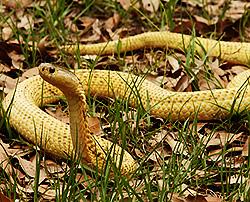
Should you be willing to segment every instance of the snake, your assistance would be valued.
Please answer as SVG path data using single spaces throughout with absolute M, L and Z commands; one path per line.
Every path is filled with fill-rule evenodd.
M 117 144 L 91 133 L 87 122 L 88 108 L 86 101 L 86 93 L 92 96 L 105 97 L 127 100 L 132 107 L 136 108 L 140 105 L 148 113 L 169 120 L 192 120 L 196 118 L 201 120 L 224 119 L 233 112 L 240 112 L 249 109 L 250 97 L 248 81 L 250 70 L 245 71 L 235 76 L 225 89 L 218 89 L 190 92 L 174 92 L 165 90 L 148 80 L 143 76 L 137 76 L 126 72 L 103 70 L 90 70 L 86 69 L 78 70 L 73 73 L 54 64 L 42 63 L 39 67 L 39 74 L 21 82 L 6 96 L 2 103 L 3 108 L 11 126 L 26 139 L 34 144 L 38 145 L 47 153 L 60 158 L 66 158 L 71 157 L 75 154 L 84 164 L 103 172 L 109 161 L 114 165 L 113 169 L 118 168 L 122 175 L 129 176 L 137 170 L 139 164 L 127 150 Z M 125 52 L 147 47 L 172 48 L 184 50 L 192 46 L 199 55 L 219 57 L 223 60 L 227 60 L 247 65 L 250 60 L 250 44 L 245 42 L 229 42 L 185 35 L 167 32 L 149 32 L 117 40 L 95 44 L 77 45 L 68 45 L 63 47 L 66 52 L 70 54 L 77 52 L 84 54 L 113 54 L 121 52 Z M 70 125 L 66 124 L 47 114 L 40 107 L 46 104 L 58 101 L 63 94 L 66 98 L 69 106 Z

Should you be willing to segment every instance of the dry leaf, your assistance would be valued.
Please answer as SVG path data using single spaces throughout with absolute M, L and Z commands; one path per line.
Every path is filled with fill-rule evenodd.
M 242 156 L 247 157 L 249 156 L 249 150 L 250 138 L 248 135 L 248 138 L 243 147 Z
M 3 74 L 1 74 L 0 77 L 0 87 L 1 85 L 4 91 L 4 93 L 8 94 L 11 90 L 15 88 L 17 83 L 17 79 L 14 79 L 10 77 Z
M 5 73 L 11 70 L 12 69 L 7 66 L 7 65 L 0 63 L 0 74 L 3 73 Z
M 118 1 L 121 5 L 123 9 L 127 11 L 129 9 L 130 5 L 130 0 L 117 0 L 117 3 Z
M 16 155 L 15 158 L 18 159 L 20 165 L 25 173 L 29 176 L 33 178 L 35 178 L 37 170 L 36 172 L 36 168 L 37 169 L 41 170 L 40 171 L 39 176 L 39 185 L 47 176 L 44 170 L 39 168 L 40 163 L 39 165 L 38 163 L 38 168 L 36 166 L 37 163 L 36 162 L 35 157 L 33 160 L 29 161 L 20 157 L 21 156 Z
M 157 11 L 159 7 L 160 3 L 160 1 L 158 0 L 142 0 L 143 8 L 148 11 L 152 13 L 158 12 Z
M 120 16 L 119 14 L 115 12 L 113 16 L 109 18 L 105 21 L 104 28 L 107 30 L 111 30 L 119 24 L 120 20 Z
M 186 199 L 186 202 L 207 202 L 207 201 L 204 196 L 199 195 L 195 196 L 189 194 L 185 199 Z
M 82 16 L 84 17 L 80 17 L 79 20 L 81 22 L 80 26 L 83 26 L 84 28 L 83 32 L 85 29 L 86 31 L 90 29 L 93 24 L 94 22 L 95 24 L 96 18 L 89 17 L 87 16 Z
M 172 149 L 172 152 L 179 154 L 181 153 L 185 155 L 188 155 L 188 153 L 185 149 L 184 145 L 180 142 L 175 140 L 172 135 L 169 134 L 168 136 L 167 134 L 164 140 L 166 142 L 167 142 Z
M 208 201 L 206 202 L 220 202 L 224 201 L 220 198 L 211 196 L 208 196 L 204 198 Z
M 69 124 L 69 117 L 63 110 L 61 105 L 57 105 L 56 107 L 49 107 L 45 109 L 46 112 L 53 117 L 63 122 L 64 123 Z
M 93 134 L 97 134 L 96 135 L 101 133 L 102 132 L 101 129 L 100 122 L 98 118 L 96 117 L 88 117 L 87 119 L 89 127 L 89 128 Z
M 11 37 L 13 33 L 12 28 L 8 27 L 4 27 L 2 30 L 2 37 L 4 41 L 5 39 L 5 41 L 11 38 Z
M 91 36 L 85 37 L 81 37 L 80 41 L 83 42 L 92 42 L 100 40 L 100 39 L 102 35 L 101 31 L 100 27 L 101 29 L 101 24 L 99 20 L 97 18 L 94 23 L 92 25 L 93 30 L 93 34 L 89 35 Z
M 12 176 L 12 172 L 13 170 L 11 164 L 10 166 L 9 158 L 7 154 L 7 151 L 9 147 L 9 145 L 2 142 L 1 138 L 0 141 L 0 164 L 2 169 L 3 167 L 4 171 L 9 175 L 7 176 Z
M 51 160 L 45 160 L 45 162 L 42 162 L 43 166 L 45 169 L 46 170 L 51 174 L 56 174 L 64 171 L 65 169 L 66 171 L 67 165 L 64 163 L 63 165 L 59 165 L 53 161 Z
M 2 193 L 0 191 L 0 201 L 3 202 L 13 202 L 13 200 L 12 200 L 6 196 Z
M 61 190 L 56 191 L 55 189 L 51 189 L 51 188 L 47 186 L 49 185 L 43 185 L 43 184 L 39 186 L 38 189 L 39 193 L 41 193 L 43 198 L 44 199 L 50 201 L 54 201 L 57 194 L 57 192 L 58 192 L 62 193 L 62 189 L 63 185 L 61 183 L 59 189 Z M 58 184 L 57 187 L 56 189 L 58 189 Z
M 192 85 L 190 85 L 191 83 L 189 77 L 187 75 L 183 75 L 183 77 L 182 75 L 180 79 L 179 79 L 175 88 L 176 91 L 181 92 L 185 91 L 186 90 L 187 92 L 188 87 Z
M 238 0 L 239 1 L 235 0 L 234 1 L 230 1 L 229 8 L 226 12 L 225 15 L 232 20 L 237 20 L 241 18 L 242 16 L 246 11 L 246 10 L 250 8 L 250 4 L 249 2 L 245 2 Z
M 25 30 L 32 29 L 33 25 L 34 27 L 34 22 L 32 16 L 30 15 L 26 15 L 20 18 L 21 21 L 17 24 L 17 26 L 19 29 L 22 28 L 27 29 Z
M 171 56 L 166 56 L 167 61 L 169 62 L 173 70 L 172 71 L 173 74 L 181 69 L 182 69 L 180 65 L 180 64 L 177 59 Z
M 34 1 L 32 0 L 4 0 L 2 1 L 3 5 L 4 5 L 9 8 L 15 9 L 20 8 L 24 8 L 29 6 Z
M 183 198 L 179 196 L 177 195 L 179 194 L 173 193 L 175 194 L 170 193 L 172 194 L 169 194 L 171 198 L 171 202 L 185 202 L 187 201 Z
M 249 69 L 248 67 L 241 65 L 235 65 L 231 67 L 232 68 L 227 71 L 229 71 L 236 75 L 240 74 L 240 73 Z
M 22 81 L 29 78 L 34 76 L 39 75 L 39 72 L 37 67 L 33 67 L 35 68 L 31 68 L 24 72 L 21 77 L 20 80 Z

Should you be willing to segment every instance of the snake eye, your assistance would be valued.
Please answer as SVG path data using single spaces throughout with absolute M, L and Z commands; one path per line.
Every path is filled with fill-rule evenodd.
M 49 71 L 52 75 L 55 71 L 55 68 L 54 67 L 50 67 Z

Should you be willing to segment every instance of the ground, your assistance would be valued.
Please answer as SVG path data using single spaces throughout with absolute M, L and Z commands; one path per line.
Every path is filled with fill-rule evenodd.
M 149 114 L 142 108 L 133 109 L 127 106 L 128 101 L 105 98 L 88 97 L 91 130 L 97 134 L 104 130 L 103 137 L 118 143 L 125 143 L 126 148 L 139 163 L 140 167 L 130 179 L 117 175 L 112 179 L 108 178 L 107 173 L 97 174 L 71 160 L 61 160 L 53 158 L 18 135 L 8 124 L 8 117 L 1 116 L 1 146 L 0 153 L 1 171 L 0 178 L 1 200 L 6 201 L 19 200 L 26 201 L 170 201 L 249 201 L 250 190 L 249 171 L 250 167 L 249 158 L 249 113 L 236 113 L 226 119 L 206 121 L 195 120 L 179 121 L 166 120 Z M 16 82 L 20 82 L 38 73 L 36 67 L 42 62 L 57 63 L 70 69 L 87 68 L 104 69 L 129 72 L 140 75 L 169 91 L 182 91 L 186 92 L 219 88 L 225 88 L 234 76 L 248 69 L 249 64 L 237 64 L 217 58 L 197 54 L 191 47 L 184 51 L 170 49 L 150 48 L 103 56 L 91 55 L 68 54 L 62 49 L 66 44 L 91 44 L 113 40 L 150 31 L 168 31 L 219 40 L 250 42 L 249 5 L 248 1 L 225 0 L 215 1 L 139 0 L 69 1 L 59 0 L 55 1 L 3 0 L 0 4 L 0 73 L 1 98 L 4 98 L 7 93 L 16 86 Z M 63 100 L 58 103 L 43 107 L 47 113 L 65 122 L 69 122 L 66 102 Z

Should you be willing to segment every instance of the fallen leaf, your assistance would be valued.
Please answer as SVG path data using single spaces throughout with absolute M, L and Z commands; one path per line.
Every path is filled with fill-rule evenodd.
M 10 77 L 3 74 L 1 74 L 0 77 L 0 85 L 2 88 L 4 92 L 4 93 L 8 94 L 11 90 L 15 88 L 17 83 L 17 79 L 14 79 Z
M 220 198 L 211 196 L 208 196 L 204 198 L 208 201 L 206 202 L 220 202 L 224 201 Z
M 12 200 L 6 196 L 2 193 L 0 191 L 0 201 L 3 202 L 13 202 L 13 200 Z
M 65 113 L 61 105 L 57 105 L 56 107 L 51 107 L 45 108 L 45 110 L 48 114 L 57 119 L 63 122 L 64 123 L 69 124 L 69 118 L 68 114 Z
M 24 8 L 30 6 L 33 1 L 34 0 L 3 0 L 2 4 L 3 2 L 3 6 L 4 5 L 9 8 L 15 9 L 20 8 Z
M 185 198 L 186 200 L 186 202 L 207 202 L 207 201 L 204 196 L 200 195 L 192 196 L 194 195 L 189 195 Z
M 179 62 L 175 57 L 171 56 L 166 56 L 167 61 L 169 62 L 173 70 L 172 71 L 173 74 L 175 74 L 175 72 L 180 71 L 178 70 L 182 69 Z
M 8 176 L 12 176 L 12 172 L 13 170 L 11 165 L 9 161 L 9 158 L 7 154 L 7 151 L 9 147 L 9 145 L 2 142 L 1 138 L 0 141 L 0 162 L 1 168 L 3 168 L 5 172 L 6 172 Z
M 26 15 L 20 18 L 21 21 L 17 24 L 17 26 L 19 29 L 23 28 L 27 30 L 30 29 L 32 29 L 33 25 L 34 27 L 34 22 L 32 16 L 30 15 Z
M 164 141 L 168 143 L 172 150 L 172 152 L 177 153 L 175 154 L 179 154 L 188 155 L 188 153 L 185 148 L 185 147 L 182 143 L 177 140 L 175 140 L 171 134 L 167 134 L 164 140 Z
M 40 168 L 40 164 L 38 164 L 37 165 L 36 158 L 34 158 L 29 161 L 25 159 L 24 159 L 18 155 L 14 155 L 16 156 L 14 158 L 18 159 L 18 161 L 24 172 L 29 176 L 33 178 L 35 178 L 36 177 L 37 169 L 41 170 L 39 172 L 39 178 L 38 183 L 40 184 L 47 176 L 44 170 Z M 36 166 L 38 165 L 38 167 Z
M 35 68 L 31 68 L 24 72 L 21 77 L 20 80 L 22 81 L 29 78 L 34 76 L 39 75 L 39 72 L 37 67 L 33 67 Z
M 249 156 L 249 151 L 250 137 L 248 136 L 247 140 L 244 145 L 243 147 L 242 156 L 247 157 Z
M 175 88 L 176 91 L 181 92 L 185 91 L 186 90 L 187 92 L 187 89 L 190 89 L 189 86 L 191 87 L 190 83 L 191 84 L 189 77 L 187 75 L 183 75 L 183 77 L 182 75 L 180 79 L 179 79 Z
M 89 127 L 89 128 L 93 134 L 97 134 L 96 135 L 101 133 L 101 128 L 99 119 L 96 117 L 88 117 L 87 119 Z
M 4 27 L 2 30 L 2 37 L 4 41 L 6 41 L 11 38 L 12 34 L 13 34 L 13 32 L 12 28 L 8 27 Z
M 43 167 L 51 174 L 56 174 L 64 171 L 65 169 L 66 171 L 67 166 L 66 164 L 60 165 L 51 160 L 46 160 L 40 164 L 43 164 Z
M 112 17 L 108 18 L 105 22 L 104 27 L 106 30 L 111 30 L 119 24 L 120 20 L 120 18 L 121 18 L 119 14 L 115 12 Z
M 117 3 L 118 1 L 121 5 L 123 9 L 127 11 L 129 9 L 130 5 L 130 0 L 117 0 Z
M 142 0 L 143 8 L 148 11 L 152 13 L 153 13 L 157 12 L 159 8 L 160 2 L 159 0 Z

